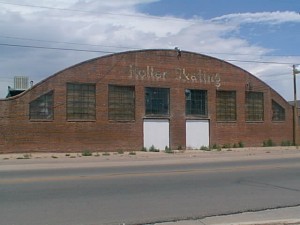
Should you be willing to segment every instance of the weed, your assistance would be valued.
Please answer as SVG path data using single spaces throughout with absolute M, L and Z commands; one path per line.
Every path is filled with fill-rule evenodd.
M 54 155 L 50 156 L 55 159 L 59 158 L 58 157 Z
M 210 151 L 210 148 L 208 147 L 203 145 L 203 146 L 200 147 L 200 150 L 206 151 Z
M 30 153 L 26 153 L 25 155 L 24 153 L 22 158 L 21 156 L 16 158 L 17 159 L 30 159 L 31 158 L 31 154 Z
M 23 155 L 24 159 L 30 159 L 32 155 L 29 153 L 27 153 Z
M 106 156 L 110 156 L 110 153 L 106 152 L 105 152 L 101 155 Z
M 124 154 L 124 152 L 125 151 L 121 150 L 116 151 L 119 153 L 117 154 Z
M 240 148 L 244 148 L 244 143 L 241 141 L 238 142 L 238 147 Z
M 153 144 L 149 149 L 150 152 L 159 152 L 159 149 L 155 148 L 155 146 Z
M 92 156 L 92 152 L 89 151 L 89 150 L 85 150 L 82 152 L 82 156 Z
M 221 151 L 222 147 L 221 146 L 217 144 L 213 144 L 213 146 L 211 148 L 215 150 Z
M 269 147 L 276 146 L 276 145 L 273 141 L 272 139 L 267 139 L 269 140 L 264 140 L 263 143 L 263 147 Z
M 182 145 L 179 145 L 177 148 L 177 150 L 183 150 Z
M 223 145 L 223 148 L 227 148 L 230 149 L 231 148 L 231 144 L 229 143 L 227 143 Z
M 281 146 L 291 146 L 294 144 L 290 141 L 282 141 L 281 144 Z
M 147 150 L 147 148 L 146 147 L 142 147 L 141 151 L 146 152 Z
M 174 153 L 172 149 L 171 151 L 171 148 L 167 146 L 165 146 L 165 153 Z
M 136 155 L 136 152 L 132 151 L 128 153 L 130 154 L 128 155 Z
M 217 149 L 218 147 L 218 145 L 217 144 L 213 144 L 212 147 L 212 149 Z
M 64 155 L 67 157 L 69 157 L 71 155 L 68 153 Z

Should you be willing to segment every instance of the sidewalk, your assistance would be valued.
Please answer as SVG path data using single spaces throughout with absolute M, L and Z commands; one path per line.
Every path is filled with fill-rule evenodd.
M 224 216 L 209 217 L 204 219 L 196 220 L 189 220 L 174 222 L 157 223 L 153 225 L 300 225 L 300 206 L 295 207 L 291 207 L 278 209 L 268 210 L 256 212 L 250 212 L 230 215 Z
M 66 153 L 50 152 L 42 153 L 38 152 L 18 153 L 0 154 L 0 166 L 3 165 L 33 164 L 44 164 L 56 162 L 57 163 L 71 163 L 69 164 L 77 163 L 81 164 L 82 163 L 105 162 L 110 164 L 114 163 L 123 163 L 127 162 L 134 163 L 145 163 L 149 162 L 164 163 L 163 161 L 169 161 L 173 162 L 185 160 L 188 161 L 199 160 L 207 162 L 226 161 L 242 160 L 261 159 L 281 158 L 284 157 L 288 158 L 293 157 L 300 157 L 300 148 L 294 146 L 284 147 L 278 146 L 276 147 L 263 147 L 241 148 L 222 149 L 221 151 L 213 150 L 209 151 L 197 150 L 176 150 L 172 153 L 165 153 L 164 151 L 158 152 L 143 152 L 139 151 L 135 152 L 93 152 L 91 156 L 83 156 L 81 152 L 75 153 Z

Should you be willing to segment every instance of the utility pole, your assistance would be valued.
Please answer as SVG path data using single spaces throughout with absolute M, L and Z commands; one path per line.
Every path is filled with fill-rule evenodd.
M 293 65 L 293 74 L 294 90 L 294 108 L 293 117 L 294 115 L 293 122 L 293 140 L 295 147 L 298 143 L 297 131 L 298 123 L 298 115 L 297 98 L 296 81 L 296 74 L 300 73 L 300 69 L 299 71 L 296 67 L 296 65 Z

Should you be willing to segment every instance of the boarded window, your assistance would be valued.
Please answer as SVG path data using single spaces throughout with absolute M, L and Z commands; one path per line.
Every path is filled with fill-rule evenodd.
M 236 121 L 236 92 L 234 91 L 217 91 L 217 101 L 216 105 L 217 111 L 217 120 L 220 121 Z
M 134 87 L 128 86 L 116 86 L 110 85 L 109 88 L 109 120 L 124 121 L 134 120 L 135 118 L 135 91 Z
M 35 120 L 35 119 L 40 120 L 53 120 L 53 91 L 51 91 L 47 93 L 30 102 L 29 109 L 29 118 Z
M 187 89 L 186 91 L 185 89 L 186 103 L 186 115 L 205 116 L 207 116 L 207 91 L 203 90 L 193 90 Z
M 246 121 L 263 121 L 264 119 L 264 96 L 262 92 L 246 92 L 246 97 L 245 101 L 246 105 Z
M 169 89 L 167 88 L 146 88 L 145 91 L 145 97 L 146 111 L 146 115 L 169 115 Z
M 70 120 L 95 120 L 96 116 L 96 101 L 95 94 L 96 88 L 95 84 L 86 84 L 72 83 L 68 83 L 67 86 L 67 119 Z
M 272 121 L 284 121 L 285 119 L 285 109 L 283 107 L 273 100 L 272 101 L 272 113 L 273 113 L 272 117 Z

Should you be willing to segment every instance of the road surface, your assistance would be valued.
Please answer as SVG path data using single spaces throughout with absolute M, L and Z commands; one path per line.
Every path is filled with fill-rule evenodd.
M 269 159 L 231 160 L 211 162 L 192 160 L 173 163 L 131 164 L 119 166 L 105 166 L 40 168 L 5 170 L 0 165 L 0 224 L 7 225 L 97 225 L 142 224 L 189 219 L 198 219 L 210 216 L 283 207 L 300 205 L 300 157 L 274 158 Z

